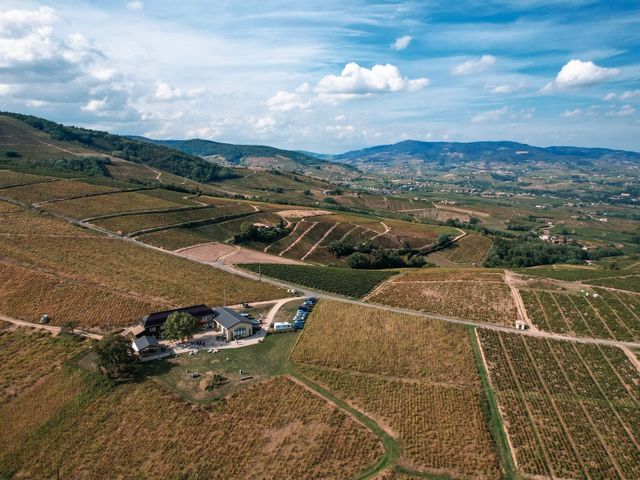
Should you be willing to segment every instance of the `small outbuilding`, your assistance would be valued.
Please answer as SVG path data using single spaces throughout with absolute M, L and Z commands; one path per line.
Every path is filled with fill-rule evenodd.
M 213 309 L 214 314 L 213 321 L 214 326 L 225 336 L 228 341 L 244 338 L 252 335 L 254 326 L 251 320 L 228 308 L 221 307 Z
M 521 320 L 516 320 L 515 324 L 515 328 L 518 330 L 526 330 L 528 327 L 527 323 Z
M 146 335 L 135 339 L 132 343 L 133 350 L 142 358 L 143 357 L 154 355 L 160 352 L 163 348 L 155 337 Z

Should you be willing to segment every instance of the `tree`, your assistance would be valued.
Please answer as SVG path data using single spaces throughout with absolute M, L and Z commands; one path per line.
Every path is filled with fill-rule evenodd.
M 184 312 L 175 312 L 170 314 L 165 323 L 163 331 L 165 338 L 173 340 L 183 340 L 189 338 L 191 338 L 198 328 L 198 320 L 188 313 Z
M 95 347 L 95 351 L 98 357 L 98 365 L 110 378 L 117 378 L 127 373 L 135 360 L 134 352 L 130 340 L 120 335 L 112 334 L 103 338 Z

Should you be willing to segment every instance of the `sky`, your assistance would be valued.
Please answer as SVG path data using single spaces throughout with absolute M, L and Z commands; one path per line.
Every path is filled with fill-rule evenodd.
M 375 1 L 364 0 L 244 1 L 218 0 L 92 0 L 0 0 L 0 109 L 40 116 L 66 124 L 154 138 L 200 138 L 233 143 L 259 144 L 324 153 L 333 153 L 409 139 L 432 141 L 512 140 L 540 146 L 559 145 L 596 146 L 640 151 L 640 1 L 543 0 Z

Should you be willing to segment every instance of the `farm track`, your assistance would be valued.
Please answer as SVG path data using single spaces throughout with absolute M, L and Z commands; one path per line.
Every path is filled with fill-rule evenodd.
M 191 260 L 251 280 L 265 282 L 275 286 L 287 289 L 294 288 L 300 291 L 305 295 L 312 295 L 319 298 L 335 300 L 391 312 L 411 315 L 422 318 L 436 320 L 482 328 L 495 331 L 511 333 L 542 338 L 547 338 L 587 344 L 611 346 L 623 346 L 635 349 L 640 349 L 640 342 L 621 341 L 588 337 L 580 337 L 543 331 L 519 330 L 510 327 L 447 316 L 428 313 L 357 300 L 316 290 L 264 276 L 260 276 L 250 271 L 219 263 L 209 263 L 196 260 Z M 0 197 L 0 199 L 26 208 L 46 211 L 52 216 L 66 221 L 80 227 L 94 231 L 110 238 L 133 243 L 139 246 L 167 254 L 186 258 L 180 254 L 154 246 L 145 244 L 133 238 L 122 237 L 108 230 L 73 218 L 65 215 L 43 209 L 37 209 L 28 204 L 11 199 Z
M 33 203 L 34 206 L 37 207 L 44 205 L 77 199 L 93 197 L 109 195 L 123 193 L 135 192 L 145 190 L 151 190 L 147 187 L 137 187 L 139 188 L 124 189 L 120 189 L 112 191 L 100 192 L 88 193 L 77 195 L 75 195 L 59 198 Z
M 340 222 L 333 224 L 333 226 L 327 230 L 324 234 L 309 250 L 301 259 L 301 261 L 305 261 L 305 259 L 313 253 L 316 249 L 331 233 L 340 223 Z
M 318 222 L 311 222 L 311 225 L 293 242 L 284 250 L 279 253 L 279 256 L 282 256 L 304 238 L 308 232 L 318 224 Z
M 48 331 L 56 335 L 60 334 L 63 328 L 49 325 L 38 324 L 17 319 L 1 314 L 0 315 L 0 320 L 8 322 L 18 326 L 27 327 Z M 103 337 L 102 335 L 86 332 L 78 329 L 74 329 L 73 333 L 80 336 L 97 340 L 101 340 Z

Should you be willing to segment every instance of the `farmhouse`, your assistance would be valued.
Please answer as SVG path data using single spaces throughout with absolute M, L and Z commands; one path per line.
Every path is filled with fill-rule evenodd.
M 211 324 L 215 316 L 214 309 L 203 304 L 158 312 L 147 315 L 140 321 L 140 325 L 144 328 L 144 335 L 152 335 L 156 337 L 160 336 L 167 318 L 174 312 L 181 312 L 188 313 L 197 319 L 201 325 L 206 325 Z M 136 336 L 139 336 L 141 332 L 137 332 Z
M 250 336 L 253 334 L 253 325 L 249 320 L 233 310 L 226 308 L 216 308 L 212 310 L 214 313 L 213 323 L 216 329 L 220 331 L 229 341 Z

